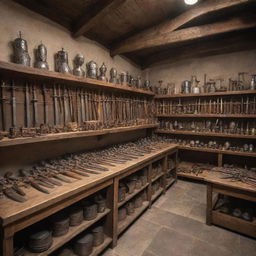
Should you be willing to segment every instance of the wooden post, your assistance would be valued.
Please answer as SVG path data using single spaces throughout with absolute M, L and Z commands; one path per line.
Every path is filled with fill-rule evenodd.
M 167 161 L 168 155 L 167 155 L 163 158 L 162 163 L 162 170 L 164 174 L 163 177 L 163 194 L 167 193 L 166 192 L 166 188 L 167 184 L 166 180 L 167 170 Z
M 223 164 L 223 154 L 222 153 L 218 153 L 218 167 L 221 167 Z
M 149 208 L 151 208 L 152 203 L 151 199 L 152 201 L 152 162 L 148 167 L 148 180 L 149 184 L 147 188 L 147 199 L 149 202 Z
M 212 223 L 212 185 L 211 183 L 207 183 L 207 200 L 206 215 L 206 223 L 207 225 L 211 225 Z
M 2 254 L 0 254 L 4 256 L 11 255 L 9 256 L 14 255 L 14 249 L 13 238 L 14 234 L 11 229 L 12 228 L 4 227 L 2 231 L 2 241 L 1 246 Z

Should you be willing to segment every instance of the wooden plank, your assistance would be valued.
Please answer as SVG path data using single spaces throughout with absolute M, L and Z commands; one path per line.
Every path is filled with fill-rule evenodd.
M 156 191 L 154 195 L 152 195 L 152 197 L 151 201 L 153 202 L 162 194 L 163 190 L 163 188 L 161 188 L 157 191 Z
M 254 220 L 253 222 L 249 222 L 239 218 L 234 217 L 230 215 L 224 214 L 217 211 L 212 211 L 212 223 L 229 229 L 236 231 L 240 233 L 248 235 L 252 237 L 256 238 L 256 221 Z
M 78 37 L 82 35 L 83 35 L 100 21 L 107 15 L 111 12 L 112 12 L 125 2 L 127 0 L 104 0 L 106 1 L 102 1 L 102 3 L 96 3 L 90 10 L 90 12 L 86 12 L 82 17 L 80 17 L 73 27 L 73 37 Z
M 142 203 L 144 204 L 139 208 L 135 209 L 135 211 L 132 215 L 128 215 L 125 220 L 124 220 L 120 222 L 119 221 L 118 228 L 118 235 L 119 235 L 130 225 L 144 212 L 149 205 L 149 203 L 150 202 L 146 201 Z
M 194 118 L 196 117 L 203 118 L 207 117 L 212 118 L 246 118 L 256 118 L 256 115 L 254 114 L 157 114 L 156 117 L 189 117 Z
M 119 54 L 127 53 L 150 48 L 180 43 L 207 37 L 229 32 L 251 28 L 256 27 L 256 23 L 255 16 L 247 15 L 228 19 L 224 21 L 217 22 L 210 24 L 181 29 L 174 31 L 161 34 L 157 34 L 148 38 L 142 38 L 138 41 L 134 41 L 128 44 L 123 44 L 115 48 L 111 52 L 112 56 Z
M 205 132 L 195 132 L 191 131 L 177 130 L 171 131 L 173 130 L 167 130 L 157 129 L 155 132 L 155 133 L 160 134 L 168 134 L 185 135 L 202 136 L 219 137 L 228 137 L 233 138 L 250 139 L 256 139 L 256 136 L 250 135 L 232 134 L 227 133 L 223 133 Z
M 25 253 L 26 256 L 44 256 L 48 255 L 56 250 L 69 241 L 77 235 L 87 229 L 92 225 L 107 215 L 110 211 L 110 209 L 106 209 L 105 212 L 101 213 L 98 213 L 97 217 L 94 219 L 90 221 L 83 221 L 79 226 L 69 227 L 69 232 L 66 234 L 60 237 L 53 237 L 53 243 L 51 247 L 48 250 L 41 253 L 33 253 L 29 251 L 26 250 Z
M 179 172 L 177 173 L 178 177 L 181 177 L 186 178 L 202 181 L 204 181 L 204 177 L 200 174 L 197 175 L 192 173 L 185 173 Z
M 159 36 L 159 35 L 171 32 L 175 30 L 181 26 L 193 20 L 194 19 L 207 14 L 218 11 L 235 6 L 251 2 L 253 1 L 248 0 L 219 0 L 211 1 L 211 0 L 202 3 L 192 8 L 178 16 L 173 19 L 164 22 L 136 34 L 118 43 L 118 44 L 112 51 L 112 55 L 120 54 L 125 47 L 132 47 L 145 40 L 150 38 Z
M 154 128 L 158 127 L 158 124 L 150 124 L 146 125 L 130 126 L 122 127 L 118 127 L 116 128 L 88 131 L 68 132 L 64 133 L 51 134 L 35 137 L 30 137 L 32 138 L 26 137 L 22 137 L 13 139 L 5 138 L 2 140 L 0 140 L 0 147 L 5 147 L 19 145 L 37 143 L 53 141 L 57 140 L 61 140 L 86 137 L 102 135 L 113 134 L 123 132 L 135 131 L 137 130 Z
M 27 67 L 20 64 L 11 63 L 7 62 L 0 61 L 0 73 L 4 75 L 8 75 L 8 77 L 18 77 L 23 79 L 25 78 L 31 80 L 38 79 L 42 81 L 47 81 L 52 83 L 56 82 L 63 83 L 67 84 L 71 86 L 82 86 L 88 88 L 95 89 L 99 89 L 123 92 L 126 93 L 131 93 L 141 95 L 150 96 L 154 96 L 153 92 L 135 88 L 132 88 L 128 86 L 119 85 L 98 80 L 84 77 L 80 77 L 69 74 L 64 74 L 52 71 L 44 70 L 31 67 Z
M 256 90 L 242 90 L 240 91 L 232 91 L 222 92 L 204 93 L 200 93 L 196 94 L 194 93 L 184 94 L 180 94 L 162 95 L 155 95 L 155 99 L 164 99 L 181 98 L 191 98 L 206 97 L 223 96 L 233 96 L 237 95 L 238 96 L 245 95 L 256 94 Z
M 206 214 L 206 223 L 207 225 L 211 225 L 212 223 L 212 210 L 213 206 L 212 197 L 213 193 L 212 189 L 212 185 L 211 183 L 207 183 L 207 192 L 206 197 L 207 201 Z

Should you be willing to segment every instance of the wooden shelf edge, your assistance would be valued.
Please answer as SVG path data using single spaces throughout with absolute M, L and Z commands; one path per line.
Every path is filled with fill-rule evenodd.
M 103 244 L 99 245 L 98 247 L 94 247 L 93 250 L 93 252 L 88 256 L 98 256 L 103 250 L 107 248 L 108 245 L 112 242 L 112 238 L 109 237 L 105 235 L 105 238 Z
M 44 70 L 31 67 L 27 67 L 19 64 L 12 63 L 0 61 L 0 72 L 11 73 L 12 76 L 17 75 L 34 79 L 49 80 L 60 81 L 68 83 L 72 86 L 75 82 L 78 85 L 83 85 L 87 87 L 95 89 L 95 88 L 102 89 L 109 89 L 126 92 L 144 95 L 147 96 L 152 96 L 156 95 L 153 92 L 144 90 L 142 89 L 132 88 L 128 86 L 114 84 L 99 80 L 82 77 L 75 76 L 71 74 L 64 74 L 52 71 Z
M 197 118 L 249 118 L 256 118 L 256 115 L 254 114 L 157 114 L 156 117 L 166 117 L 175 118 L 180 117 Z
M 151 180 L 151 183 L 155 182 L 157 180 L 163 176 L 164 174 L 165 173 L 160 173 L 160 174 L 156 176 L 156 177 Z
M 239 95 L 237 96 L 241 95 L 252 94 L 256 94 L 256 90 L 242 90 L 240 91 L 233 91 L 223 92 L 205 93 L 200 93 L 194 94 L 196 93 L 184 94 L 180 94 L 162 95 L 155 95 L 155 98 L 158 99 L 179 98 L 183 98 L 198 97 L 204 97 L 221 96 L 227 96 L 232 95 L 230 96 Z
M 117 207 L 119 208 L 120 207 L 130 200 L 134 197 L 139 193 L 144 190 L 144 189 L 148 187 L 149 183 L 147 183 L 147 184 L 139 189 L 135 190 L 134 193 L 128 195 L 124 201 L 118 203 Z
M 156 192 L 155 193 L 152 197 L 151 200 L 152 202 L 156 200 L 162 193 L 163 192 L 163 188 L 161 188 Z
M 119 235 L 134 221 L 142 214 L 149 205 L 149 201 L 145 201 L 141 207 L 135 210 L 135 212 L 131 215 L 126 217 L 126 219 L 122 221 L 118 224 L 118 235 Z
M 185 173 L 177 172 L 177 176 L 180 177 L 182 177 L 196 180 L 203 181 L 204 181 L 204 176 L 203 178 L 200 174 L 198 175 L 193 174 L 189 173 Z
M 179 144 L 178 149 L 185 150 L 199 151 L 204 152 L 215 153 L 231 155 L 237 155 L 251 157 L 256 157 L 256 153 L 243 152 L 224 150 L 215 149 L 203 148 L 192 147 L 182 146 L 181 147 Z
M 85 221 L 85 220 L 78 226 L 70 227 L 68 233 L 62 236 L 58 237 L 53 237 L 53 243 L 52 245 L 48 250 L 41 253 L 33 253 L 27 250 L 25 252 L 25 256 L 44 256 L 48 255 L 56 250 L 69 241 L 77 235 L 89 228 L 92 225 L 107 215 L 110 211 L 110 209 L 107 209 L 103 212 L 105 213 L 99 213 L 96 218 L 90 221 Z
M 225 133 L 200 132 L 182 131 L 172 131 L 166 130 L 158 129 L 154 132 L 160 134 L 166 134 L 183 135 L 201 136 L 222 137 L 239 138 L 248 139 L 256 139 L 256 136 L 250 135 L 231 134 Z
M 176 168 L 176 166 L 175 166 L 171 168 L 168 168 L 166 172 L 167 173 L 168 173 L 175 170 Z
M 0 141 L 0 147 L 14 146 L 19 145 L 35 143 L 45 142 L 57 140 L 69 139 L 80 138 L 85 137 L 102 135 L 118 133 L 131 131 L 145 129 L 153 128 L 157 128 L 159 124 L 149 124 L 147 125 L 130 126 L 124 127 L 119 127 L 110 129 L 106 129 L 95 131 L 86 131 L 70 132 L 55 134 L 51 134 L 43 136 L 33 137 L 20 138 L 10 139 L 6 138 Z
M 172 181 L 166 184 L 166 189 L 170 188 L 176 181 L 176 179 L 172 179 Z

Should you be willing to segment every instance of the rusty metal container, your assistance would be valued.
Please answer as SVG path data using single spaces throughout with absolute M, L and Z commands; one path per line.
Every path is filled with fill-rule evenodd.
M 99 226 L 97 227 L 92 230 L 93 238 L 93 246 L 96 246 L 94 247 L 101 245 L 104 241 L 104 231 L 103 226 Z
M 75 242 L 74 247 L 74 252 L 79 256 L 89 256 L 91 253 L 93 249 L 93 236 L 92 234 L 88 234 L 86 235 Z

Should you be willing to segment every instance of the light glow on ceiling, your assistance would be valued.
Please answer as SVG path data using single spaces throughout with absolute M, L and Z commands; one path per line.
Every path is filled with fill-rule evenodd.
M 197 3 L 199 1 L 197 0 L 184 0 L 187 5 L 193 5 Z

